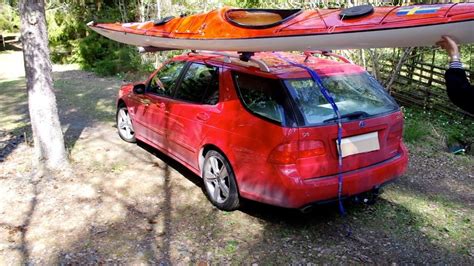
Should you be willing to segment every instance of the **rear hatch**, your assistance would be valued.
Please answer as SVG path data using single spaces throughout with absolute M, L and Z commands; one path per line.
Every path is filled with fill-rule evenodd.
M 343 159 L 343 172 L 355 170 L 383 162 L 398 155 L 403 127 L 403 118 L 398 106 L 377 81 L 366 72 L 352 68 L 339 68 L 335 71 L 318 71 L 324 84 L 334 99 L 340 111 L 342 117 Z M 318 147 L 318 152 L 308 156 L 298 156 L 296 163 L 300 176 L 305 179 L 333 175 L 338 173 L 338 159 L 337 138 L 338 130 L 337 119 L 332 108 L 310 78 L 301 78 L 297 79 L 287 79 L 283 81 L 293 100 L 295 111 L 299 121 L 299 150 L 314 150 L 314 147 Z

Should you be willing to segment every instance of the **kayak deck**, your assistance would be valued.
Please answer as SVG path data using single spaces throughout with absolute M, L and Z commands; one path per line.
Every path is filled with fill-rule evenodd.
M 166 23 L 156 26 L 153 21 L 138 23 L 94 23 L 88 24 L 92 29 L 105 36 L 117 41 L 139 46 L 150 46 L 174 49 L 199 49 L 248 51 L 281 50 L 335 49 L 383 47 L 423 46 L 433 44 L 443 35 L 449 35 L 461 43 L 474 42 L 474 3 L 448 4 L 397 7 L 376 7 L 369 15 L 347 19 L 340 16 L 341 10 L 334 9 L 318 10 L 270 10 L 221 8 L 207 13 L 172 19 Z

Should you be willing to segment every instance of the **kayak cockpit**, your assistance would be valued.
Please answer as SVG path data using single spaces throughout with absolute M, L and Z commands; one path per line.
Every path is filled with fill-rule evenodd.
M 227 21 L 237 26 L 247 28 L 256 29 L 260 29 L 272 27 L 279 25 L 287 21 L 292 19 L 301 13 L 303 9 L 229 9 L 225 14 Z

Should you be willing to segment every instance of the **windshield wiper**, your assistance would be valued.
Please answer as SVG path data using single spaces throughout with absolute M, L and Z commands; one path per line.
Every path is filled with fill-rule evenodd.
M 354 112 L 349 113 L 342 115 L 341 114 L 341 119 L 349 119 L 349 120 L 361 118 L 370 116 L 369 115 L 369 114 L 363 111 L 356 111 Z M 332 117 L 334 118 L 327 119 L 322 122 L 324 122 L 335 121 L 339 119 L 336 117 Z

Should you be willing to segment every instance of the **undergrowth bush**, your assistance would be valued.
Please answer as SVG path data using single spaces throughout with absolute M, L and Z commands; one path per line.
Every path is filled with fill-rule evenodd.
M 101 75 L 107 76 L 108 75 L 124 74 L 131 72 L 149 71 L 152 66 L 147 63 L 142 63 L 141 57 L 137 51 L 136 48 L 116 42 L 112 41 L 100 36 L 95 33 L 93 33 L 82 39 L 79 45 L 79 55 L 80 59 L 78 63 L 86 70 L 91 70 Z
M 0 4 L 0 33 L 8 32 L 11 33 L 19 32 L 20 19 L 19 16 L 18 10 L 8 5 L 4 4 Z
M 92 7 L 84 7 L 63 3 L 56 6 L 50 7 L 47 12 L 48 30 L 52 61 L 56 63 L 78 63 L 82 69 L 93 71 L 102 76 L 118 75 L 123 77 L 128 75 L 128 73 L 149 71 L 153 66 L 141 58 L 135 47 L 122 44 L 108 39 L 95 33 L 86 26 L 86 23 L 92 20 L 102 22 L 120 21 L 122 15 L 116 6 L 103 6 L 99 11 Z M 130 16 L 134 15 L 134 12 L 129 12 Z M 133 20 L 131 16 L 129 20 Z

